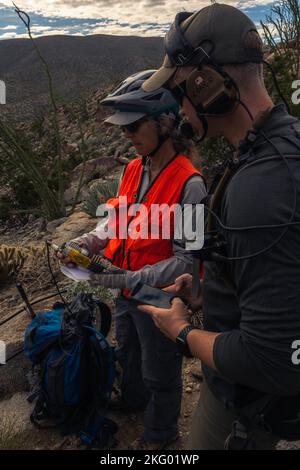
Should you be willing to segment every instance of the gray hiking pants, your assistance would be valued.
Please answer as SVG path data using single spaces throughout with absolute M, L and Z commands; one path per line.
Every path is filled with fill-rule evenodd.
M 122 397 L 128 406 L 139 407 L 146 406 L 144 421 L 144 438 L 150 441 L 163 441 L 175 436 L 178 430 L 177 425 L 181 407 L 182 385 L 181 373 L 182 357 L 178 352 L 176 344 L 163 335 L 155 325 L 150 315 L 144 313 L 138 310 L 135 303 L 121 296 L 118 300 L 116 314 L 116 335 L 117 343 L 116 356 L 123 370 L 123 375 L 121 385 Z

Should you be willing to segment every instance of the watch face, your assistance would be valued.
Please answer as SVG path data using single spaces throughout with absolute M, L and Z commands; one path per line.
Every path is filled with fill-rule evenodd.
M 185 327 L 179 334 L 176 339 L 176 341 L 178 348 L 181 353 L 182 354 L 187 357 L 192 357 L 189 347 L 186 340 L 187 334 L 194 328 L 191 324 L 191 326 Z
M 179 337 L 177 337 L 176 340 L 177 346 L 180 353 L 185 356 L 190 357 L 191 355 L 188 346 L 183 338 Z

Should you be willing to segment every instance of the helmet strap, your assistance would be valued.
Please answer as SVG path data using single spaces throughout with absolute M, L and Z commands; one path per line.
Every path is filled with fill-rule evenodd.
M 170 134 L 168 131 L 166 134 L 162 134 L 160 124 L 158 120 L 156 120 L 157 124 L 158 138 L 158 143 L 156 147 L 146 156 L 148 157 L 152 157 L 158 152 L 165 142 L 169 139 L 170 135 Z

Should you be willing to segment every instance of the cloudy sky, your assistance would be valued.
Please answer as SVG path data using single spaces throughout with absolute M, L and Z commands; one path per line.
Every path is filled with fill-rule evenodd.
M 176 12 L 184 10 L 195 11 L 211 3 L 209 0 L 126 0 L 119 1 L 115 0 L 44 0 L 40 3 L 35 0 L 15 0 L 16 4 L 22 9 L 29 13 L 31 18 L 32 31 L 35 36 L 58 34 L 83 35 L 104 33 L 105 34 L 126 35 L 163 36 L 168 29 L 174 17 Z M 11 0 L 0 0 L 0 39 L 27 37 L 25 28 L 14 11 Z M 265 18 L 273 2 L 268 0 L 223 0 L 223 3 L 231 4 L 240 8 L 250 15 L 255 22 Z

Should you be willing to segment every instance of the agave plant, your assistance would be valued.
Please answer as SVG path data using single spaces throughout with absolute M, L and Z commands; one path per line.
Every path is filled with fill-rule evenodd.
M 96 212 L 99 205 L 105 203 L 109 199 L 116 196 L 118 189 L 118 183 L 119 185 L 118 179 L 108 180 L 110 181 L 101 182 L 97 183 L 92 186 L 84 202 L 83 209 L 85 212 L 93 217 L 96 217 Z

